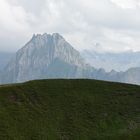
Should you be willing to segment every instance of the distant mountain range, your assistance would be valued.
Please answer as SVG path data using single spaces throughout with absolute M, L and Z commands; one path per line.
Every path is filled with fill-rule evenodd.
M 140 67 L 140 52 L 126 51 L 127 52 L 113 53 L 110 52 L 109 54 L 108 52 L 102 53 L 95 52 L 94 50 L 83 50 L 81 53 L 81 55 L 85 58 L 86 62 L 90 64 L 90 65 L 95 67 L 97 68 L 101 68 L 101 67 L 105 69 L 105 70 L 109 72 L 109 71 L 113 70 L 120 71 L 125 71 L 129 69 L 129 68 L 136 67 Z
M 55 33 L 51 35 L 46 33 L 42 35 L 38 34 L 33 36 L 29 42 L 22 48 L 18 51 L 17 52 L 4 69 L 1 75 L 0 79 L 2 84 L 13 83 L 24 82 L 29 80 L 40 79 L 56 79 L 60 78 L 67 79 L 76 79 L 80 78 L 97 79 L 102 80 L 113 81 L 129 83 L 140 84 L 140 68 L 136 68 L 130 69 L 125 72 L 117 72 L 113 70 L 111 72 L 107 72 L 106 73 L 104 69 L 96 69 L 92 66 L 89 64 L 87 64 L 85 60 L 78 51 L 73 48 L 60 34 L 56 33 Z

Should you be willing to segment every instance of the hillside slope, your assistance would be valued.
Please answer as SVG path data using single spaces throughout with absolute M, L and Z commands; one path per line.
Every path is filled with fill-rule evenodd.
M 2 86 L 0 88 L 0 139 L 5 140 L 73 140 L 106 140 L 125 140 L 123 139 L 132 140 L 140 140 L 140 87 L 138 86 L 123 84 L 91 80 L 41 80 L 39 81 L 33 81 L 22 84 Z

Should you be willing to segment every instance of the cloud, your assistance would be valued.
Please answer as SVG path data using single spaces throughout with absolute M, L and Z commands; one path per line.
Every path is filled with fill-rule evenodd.
M 110 0 L 118 6 L 124 9 L 135 9 L 140 6 L 140 1 L 138 0 Z
M 25 37 L 26 39 L 26 33 L 29 32 L 30 28 L 30 24 L 29 26 L 28 21 L 33 19 L 32 15 L 26 12 L 22 6 L 17 6 L 11 5 L 5 0 L 1 0 L 0 3 L 0 31 L 1 29 L 0 36 L 0 50 L 6 50 L 4 51 L 11 49 L 11 50 L 15 49 L 17 45 L 21 45 L 22 39 L 23 41 Z M 18 37 L 19 35 L 19 39 Z M 23 40 L 22 38 L 23 36 Z
M 16 50 L 26 43 L 30 38 L 33 33 L 42 33 L 46 32 L 49 33 L 58 32 L 62 34 L 73 46 L 80 50 L 83 49 L 93 49 L 97 50 L 96 44 L 99 43 L 101 47 L 98 47 L 98 51 L 124 51 L 130 49 L 136 51 L 140 50 L 140 43 L 139 39 L 140 35 L 140 1 L 138 0 L 75 0 L 74 2 L 70 0 L 29 0 L 0 0 L 0 50 Z

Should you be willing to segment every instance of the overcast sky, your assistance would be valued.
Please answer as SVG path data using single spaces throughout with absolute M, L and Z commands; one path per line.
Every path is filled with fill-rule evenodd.
M 115 52 L 132 50 L 135 51 L 140 51 L 140 0 L 0 0 L 0 51 L 15 51 L 19 49 L 31 38 L 33 33 L 50 33 L 57 32 L 64 36 L 75 48 L 80 50 L 85 49 L 93 49 L 99 51 L 108 51 Z

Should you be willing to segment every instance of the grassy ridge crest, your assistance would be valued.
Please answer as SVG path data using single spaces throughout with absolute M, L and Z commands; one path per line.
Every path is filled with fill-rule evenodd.
M 80 80 L 45 80 L 31 81 L 26 83 L 2 86 L 0 88 L 0 139 L 5 140 L 73 140 L 125 140 L 123 139 L 132 140 L 140 140 L 140 86 L 131 85 L 101 81 L 91 80 Z

